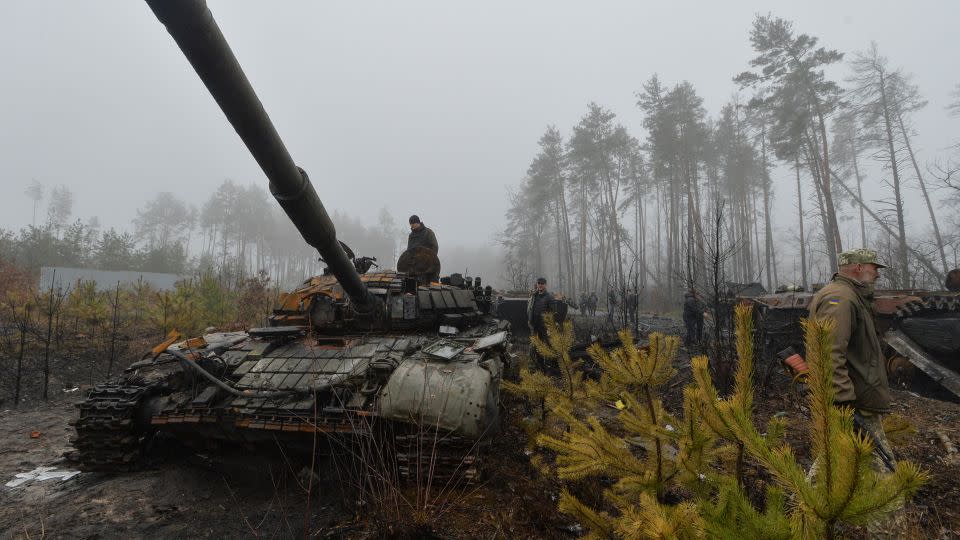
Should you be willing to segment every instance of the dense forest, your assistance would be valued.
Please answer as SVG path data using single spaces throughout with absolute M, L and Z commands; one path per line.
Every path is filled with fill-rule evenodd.
M 551 125 L 539 140 L 539 149 L 519 187 L 512 193 L 505 237 L 507 277 L 515 287 L 530 283 L 534 276 L 546 275 L 556 288 L 574 297 L 583 293 L 636 288 L 648 306 L 670 306 L 684 289 L 720 290 L 725 284 L 759 282 L 769 290 L 791 283 L 808 288 L 831 277 L 839 251 L 865 246 L 875 249 L 888 265 L 883 286 L 895 288 L 942 287 L 944 273 L 958 265 L 960 223 L 953 203 L 960 201 L 960 147 L 956 141 L 942 141 L 943 154 L 925 162 L 917 155 L 912 115 L 928 104 L 909 74 L 881 53 L 877 44 L 849 55 L 821 46 L 817 38 L 797 31 L 789 21 L 768 15 L 755 18 L 749 37 L 756 56 L 745 61 L 746 70 L 733 76 L 733 98 L 715 115 L 709 114 L 692 83 L 669 82 L 652 75 L 635 94 L 645 134 L 631 134 L 613 112 L 593 102 L 568 134 Z M 908 221 L 905 199 L 922 196 L 924 212 Z M 943 114 L 960 115 L 960 84 Z M 775 196 L 792 202 L 793 215 L 776 214 Z

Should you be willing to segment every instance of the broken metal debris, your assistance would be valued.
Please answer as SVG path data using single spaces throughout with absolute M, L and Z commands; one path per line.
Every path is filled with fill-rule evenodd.
M 55 479 L 62 481 L 68 480 L 81 473 L 80 471 L 58 470 L 54 467 L 38 467 L 31 471 L 23 473 L 17 473 L 12 480 L 4 485 L 9 488 L 15 488 L 28 483 L 36 481 L 37 482 Z

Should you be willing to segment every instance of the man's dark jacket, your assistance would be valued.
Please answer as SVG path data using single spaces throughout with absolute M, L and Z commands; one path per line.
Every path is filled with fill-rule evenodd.
M 705 307 L 703 304 L 694 294 L 687 292 L 685 296 L 683 308 L 683 316 L 684 320 L 696 320 L 702 318 Z
M 532 330 L 538 333 L 542 333 L 545 329 L 543 318 L 544 313 L 556 313 L 558 303 L 554 298 L 552 294 L 545 290 L 543 292 L 535 291 L 528 301 L 528 306 L 527 310 L 528 316 L 528 322 Z
M 437 239 L 433 231 L 421 223 L 419 228 L 410 232 L 408 238 L 407 250 L 417 247 L 425 247 L 436 253 L 438 252 L 438 244 Z

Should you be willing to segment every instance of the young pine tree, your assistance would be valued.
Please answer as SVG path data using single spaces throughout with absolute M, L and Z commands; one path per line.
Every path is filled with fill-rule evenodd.
M 531 337 L 531 343 L 538 353 L 549 361 L 555 363 L 559 377 L 555 378 L 539 370 L 526 366 L 521 368 L 518 384 L 503 380 L 504 390 L 524 396 L 531 402 L 537 404 L 540 409 L 540 421 L 530 420 L 524 427 L 532 441 L 541 430 L 546 429 L 556 417 L 551 412 L 571 411 L 578 407 L 589 407 L 597 405 L 588 391 L 581 368 L 582 361 L 571 359 L 569 352 L 574 340 L 573 326 L 569 320 L 557 325 L 553 315 L 548 313 L 544 318 L 547 329 L 547 337 L 546 341 L 540 339 L 535 335 Z
M 648 348 L 637 347 L 628 331 L 620 334 L 622 346 L 609 353 L 596 346 L 588 351 L 604 372 L 598 385 L 569 375 L 561 385 L 545 375 L 526 374 L 520 385 L 531 395 L 540 390 L 546 401 L 554 404 L 553 417 L 567 429 L 540 432 L 535 441 L 556 453 L 555 474 L 565 485 L 558 508 L 588 528 L 590 538 L 834 538 L 841 523 L 860 524 L 873 522 L 900 506 L 927 478 L 915 465 L 901 461 L 892 473 L 877 472 L 871 467 L 873 445 L 853 430 L 851 411 L 833 406 L 830 321 L 807 321 L 805 326 L 810 374 L 811 446 L 819 465 L 811 476 L 795 459 L 792 449 L 782 441 L 787 424 L 778 418 L 768 420 L 764 434 L 755 428 L 753 401 L 753 328 L 750 308 L 738 307 L 735 312 L 738 365 L 732 394 L 721 399 L 710 377 L 707 356 L 692 359 L 695 384 L 685 389 L 683 417 L 675 417 L 663 408 L 658 391 L 673 377 L 678 338 L 652 334 Z M 761 467 L 774 481 L 767 486 L 762 508 L 746 494 L 744 478 L 747 461 Z M 589 478 L 604 478 L 610 487 L 603 492 L 603 508 L 595 508 L 583 502 L 568 489 Z M 617 399 L 623 405 L 614 427 L 607 427 L 586 404 Z M 560 348 L 566 342 L 553 336 L 571 335 L 572 328 L 564 326 L 549 336 L 551 350 L 561 363 L 570 361 Z M 587 396 L 581 403 L 568 396 Z
M 709 478 L 714 476 L 711 467 L 713 442 L 700 420 L 696 405 L 696 396 L 691 390 L 684 393 L 684 417 L 679 419 L 665 410 L 659 396 L 661 387 L 671 379 L 675 372 L 673 365 L 679 346 L 679 338 L 652 334 L 646 348 L 637 347 L 629 331 L 620 332 L 621 346 L 608 353 L 597 345 L 588 350 L 591 357 L 603 370 L 600 384 L 585 384 L 586 392 L 596 400 L 618 400 L 623 406 L 616 419 L 616 435 L 592 414 L 576 415 L 565 410 L 556 413 L 569 429 L 558 435 L 542 433 L 537 440 L 538 444 L 556 452 L 556 474 L 561 480 L 573 483 L 592 477 L 606 477 L 614 482 L 603 494 L 605 502 L 614 514 L 592 509 L 568 491 L 562 493 L 559 509 L 586 525 L 593 537 L 666 538 L 698 538 L 704 536 L 705 524 L 698 512 L 696 499 L 671 505 L 663 503 L 667 497 L 676 498 L 684 491 L 709 495 Z
M 913 463 L 900 461 L 893 472 L 880 472 L 873 468 L 873 444 L 853 429 L 852 409 L 835 407 L 832 379 L 833 368 L 831 355 L 833 320 L 805 320 L 804 325 L 808 366 L 811 453 L 817 464 L 811 476 L 796 459 L 792 450 L 775 435 L 783 432 L 783 425 L 774 419 L 768 424 L 766 436 L 756 429 L 752 420 L 751 393 L 746 390 L 752 363 L 752 323 L 749 306 L 737 306 L 737 349 L 740 355 L 736 389 L 732 397 L 720 399 L 710 379 L 705 356 L 693 359 L 693 370 L 706 423 L 716 435 L 737 445 L 777 480 L 777 488 L 786 492 L 793 503 L 790 518 L 791 536 L 798 538 L 834 538 L 839 524 L 865 524 L 874 522 L 901 506 L 926 481 L 926 475 Z

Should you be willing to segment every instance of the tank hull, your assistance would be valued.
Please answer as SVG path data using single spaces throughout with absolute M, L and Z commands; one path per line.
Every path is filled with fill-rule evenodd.
M 290 449 L 309 450 L 316 434 L 348 436 L 373 440 L 384 448 L 413 435 L 427 435 L 454 443 L 451 450 L 470 450 L 462 455 L 444 456 L 447 461 L 469 459 L 471 465 L 462 472 L 476 477 L 479 451 L 497 433 L 499 422 L 499 386 L 504 363 L 509 359 L 508 339 L 479 351 L 465 351 L 490 335 L 506 334 L 504 324 L 492 320 L 473 329 L 473 337 L 461 339 L 466 350 L 449 359 L 432 356 L 421 349 L 443 338 L 423 336 L 345 336 L 345 347 L 318 345 L 314 339 L 301 339 L 265 350 L 263 341 L 251 338 L 218 355 L 226 365 L 221 376 L 236 389 L 290 393 L 273 397 L 235 396 L 211 384 L 204 385 L 171 356 L 133 365 L 121 378 L 95 388 L 81 405 L 75 443 L 81 465 L 87 470 L 126 470 L 136 466 L 144 456 L 140 450 L 147 438 L 163 434 L 193 448 L 211 449 L 214 442 L 254 449 L 259 443 L 282 444 Z M 117 451 L 120 440 L 136 443 Z M 437 451 L 444 454 L 442 441 Z

